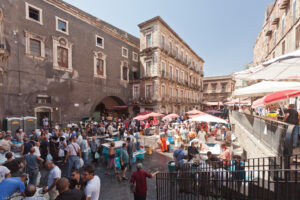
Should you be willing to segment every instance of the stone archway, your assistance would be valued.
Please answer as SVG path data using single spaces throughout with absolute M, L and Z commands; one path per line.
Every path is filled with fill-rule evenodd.
M 119 117 L 127 117 L 128 115 L 128 107 L 122 99 L 118 97 L 114 96 L 108 96 L 104 98 L 99 102 L 95 105 L 92 111 L 94 119 L 97 121 L 99 121 L 102 116 L 109 119 Z

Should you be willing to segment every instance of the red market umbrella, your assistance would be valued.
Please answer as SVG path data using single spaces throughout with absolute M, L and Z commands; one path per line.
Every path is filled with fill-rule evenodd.
M 282 90 L 284 91 L 280 91 L 272 93 L 261 98 L 253 102 L 253 106 L 251 106 L 255 108 L 258 107 L 263 106 L 265 105 L 274 103 L 292 97 L 300 96 L 300 90 Z
M 178 118 L 180 116 L 174 113 L 171 114 L 167 115 L 163 118 L 163 120 L 170 119 Z
M 137 116 L 142 115 L 146 115 L 152 112 L 150 111 L 143 111 L 145 112 L 141 112 L 137 114 Z
M 299 96 L 300 94 L 300 90 L 283 90 L 285 91 L 281 91 L 275 92 L 266 96 L 264 100 L 266 103 L 266 104 L 274 102 L 281 100 L 283 100 L 287 98 L 292 97 Z
M 141 121 L 146 119 L 149 117 L 146 115 L 141 115 L 134 117 L 133 120 L 136 120 Z
M 162 117 L 165 115 L 158 113 L 152 112 L 146 115 L 149 117 Z

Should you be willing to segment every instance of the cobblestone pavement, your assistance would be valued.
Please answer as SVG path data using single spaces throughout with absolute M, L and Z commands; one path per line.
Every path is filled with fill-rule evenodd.
M 100 162 L 95 165 L 96 173 L 101 179 L 101 187 L 100 200 L 122 200 L 133 199 L 133 194 L 130 192 L 129 181 L 125 181 L 119 182 L 116 175 L 112 175 L 113 173 L 111 170 L 111 175 L 105 175 L 105 163 Z M 168 171 L 167 164 L 171 159 L 171 158 L 161 153 L 155 152 L 151 155 L 145 155 L 145 159 L 136 162 L 142 162 L 145 170 L 151 173 L 157 171 L 164 172 Z M 156 199 L 155 177 L 147 180 L 148 192 L 147 199 L 149 200 Z M 46 185 L 47 177 L 47 172 L 44 170 L 42 170 L 42 174 L 41 185 Z M 61 165 L 57 164 L 62 170 L 62 176 L 66 176 L 66 165 Z M 127 171 L 126 175 L 129 179 L 132 172 L 136 170 L 135 164 L 132 171 Z

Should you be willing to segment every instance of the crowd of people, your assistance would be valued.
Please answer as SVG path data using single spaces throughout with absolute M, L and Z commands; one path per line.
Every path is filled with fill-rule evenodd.
M 127 168 L 132 169 L 132 164 L 133 152 L 140 148 L 140 143 L 139 130 L 144 128 L 137 123 L 139 122 L 118 119 L 114 121 L 109 121 L 103 120 L 99 123 L 94 121 L 88 122 L 82 122 L 77 124 L 69 123 L 63 129 L 57 124 L 50 128 L 49 123 L 45 123 L 42 129 L 33 130 L 29 133 L 24 133 L 20 127 L 14 134 L 9 130 L 0 134 L 0 154 L 5 161 L 0 166 L 0 199 L 8 199 L 18 194 L 24 197 L 24 199 L 43 199 L 46 195 L 52 200 L 72 199 L 70 198 L 93 200 L 99 199 L 101 185 L 100 179 L 95 173 L 94 167 L 102 157 L 103 146 L 98 138 L 106 137 L 112 138 L 117 131 L 119 139 L 123 141 L 122 147 L 117 155 L 114 142 L 110 142 L 106 172 L 107 175 L 112 167 L 117 175 L 119 181 L 127 181 L 126 172 Z M 137 171 L 132 174 L 130 181 L 134 186 L 135 199 L 146 199 L 146 179 L 153 176 L 142 169 L 142 164 L 137 165 Z M 116 168 L 115 157 L 120 157 L 120 169 Z M 48 177 L 44 178 L 40 171 L 48 170 Z M 42 185 L 42 180 L 47 180 L 47 184 Z M 65 177 L 62 176 L 64 168 L 66 170 Z

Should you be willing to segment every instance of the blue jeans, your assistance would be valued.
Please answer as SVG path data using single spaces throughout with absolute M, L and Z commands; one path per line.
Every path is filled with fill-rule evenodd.
M 297 147 L 298 143 L 298 139 L 300 131 L 300 125 L 296 125 L 293 131 L 293 147 Z
M 82 158 L 84 162 L 84 165 L 86 165 L 88 160 L 88 152 L 82 152 Z
M 74 169 L 78 169 L 80 168 L 80 164 L 79 157 L 77 156 L 69 156 L 68 161 L 68 166 L 67 177 L 70 178 L 71 171 L 74 166 L 76 168 Z
M 36 169 L 28 171 L 29 179 L 29 184 L 36 185 L 38 173 L 39 171 L 39 169 Z

